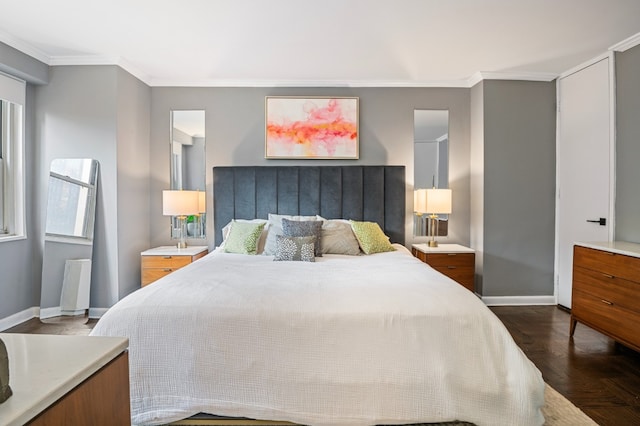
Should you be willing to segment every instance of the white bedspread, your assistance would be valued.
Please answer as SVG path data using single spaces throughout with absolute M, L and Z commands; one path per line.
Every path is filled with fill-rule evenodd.
M 544 383 L 540 373 L 515 344 L 505 327 L 475 295 L 411 256 L 405 248 L 397 245 L 398 251 L 367 256 L 326 256 L 314 262 L 274 262 L 272 257 L 228 254 L 215 251 L 202 259 L 122 299 L 103 316 L 92 331 L 92 335 L 123 336 L 130 338 L 130 358 L 132 421 L 136 424 L 159 424 L 181 419 L 199 412 L 273 420 L 286 420 L 309 425 L 371 425 L 464 420 L 480 425 L 539 425 L 544 422 L 540 409 L 543 404 Z

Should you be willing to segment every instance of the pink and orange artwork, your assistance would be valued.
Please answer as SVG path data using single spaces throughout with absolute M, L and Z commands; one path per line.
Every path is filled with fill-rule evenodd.
M 358 139 L 358 98 L 334 97 L 330 98 L 320 97 L 266 97 L 266 121 L 265 158 L 326 159 L 358 159 L 359 152 Z

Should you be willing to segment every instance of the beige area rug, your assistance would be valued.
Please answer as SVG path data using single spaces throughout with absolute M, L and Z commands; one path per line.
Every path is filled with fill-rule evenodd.
M 542 410 L 545 418 L 545 426 L 597 426 L 597 423 L 590 418 L 582 411 L 549 385 L 545 386 L 545 404 Z
M 542 410 L 545 418 L 545 426 L 598 426 L 596 423 L 577 407 L 550 386 L 546 384 L 545 391 L 545 404 Z M 230 426 L 247 426 L 251 425 L 272 426 L 291 426 L 295 424 L 287 422 L 253 420 L 222 418 L 207 418 L 207 415 L 203 415 L 192 418 L 172 423 L 170 425 L 192 426 L 201 425 Z M 445 423 L 426 423 L 414 424 L 410 426 L 474 426 L 470 423 L 466 422 L 447 422 Z

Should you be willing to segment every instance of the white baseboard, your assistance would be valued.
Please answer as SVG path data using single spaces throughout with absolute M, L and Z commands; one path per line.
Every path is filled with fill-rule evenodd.
M 481 296 L 482 301 L 488 306 L 513 306 L 536 305 L 555 305 L 557 304 L 555 296 L 551 295 L 546 296 L 493 296 L 495 297 L 487 296 Z
M 56 307 L 41 309 L 38 307 L 32 307 L 4 318 L 0 318 L 0 332 L 16 326 L 33 318 L 48 318 L 61 316 L 61 311 L 60 307 Z M 89 318 L 99 319 L 109 308 L 89 308 Z
M 39 307 L 31 307 L 5 318 L 0 319 L 0 331 L 3 331 L 18 325 L 33 318 L 39 317 Z
M 89 318 L 97 319 L 101 318 L 101 316 L 105 314 L 109 308 L 89 308 Z
M 41 308 L 40 311 L 39 315 L 41 319 L 45 319 L 49 318 L 58 317 L 62 315 L 62 312 L 60 306 L 56 306 L 56 307 L 45 308 Z

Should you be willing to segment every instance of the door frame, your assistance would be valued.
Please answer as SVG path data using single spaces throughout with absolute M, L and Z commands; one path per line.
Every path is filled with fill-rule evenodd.
M 609 51 L 589 60 L 559 75 L 556 80 L 556 181 L 555 226 L 554 281 L 554 297 L 556 305 L 558 304 L 559 282 L 559 250 L 560 246 L 559 233 L 560 198 L 559 181 L 559 163 L 560 113 L 560 107 L 562 100 L 560 94 L 560 80 L 584 69 L 604 59 L 608 59 L 609 73 L 609 100 L 610 104 L 609 119 L 609 190 L 610 192 L 608 214 L 609 225 L 608 230 L 608 237 L 609 241 L 613 241 L 615 234 L 615 204 L 616 152 L 615 148 L 616 144 L 616 103 L 615 52 Z

